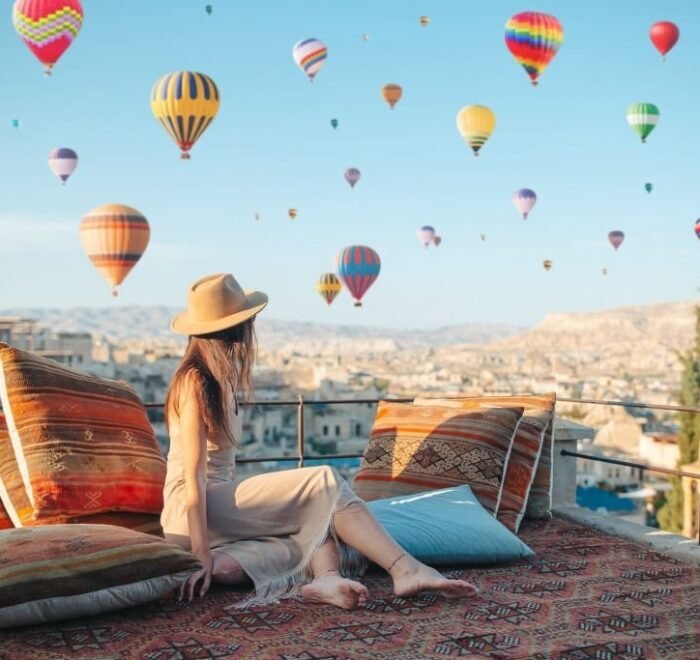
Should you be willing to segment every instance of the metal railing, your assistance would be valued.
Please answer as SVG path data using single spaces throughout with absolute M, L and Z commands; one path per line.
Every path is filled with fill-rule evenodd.
M 342 453 L 314 455 L 306 455 L 304 416 L 306 407 L 312 407 L 334 405 L 368 405 L 377 404 L 382 401 L 390 401 L 396 403 L 411 403 L 415 397 L 401 398 L 321 399 L 307 400 L 300 394 L 296 400 L 269 400 L 241 402 L 241 407 L 297 407 L 297 456 L 242 457 L 235 459 L 239 464 L 274 462 L 290 462 L 297 461 L 298 467 L 304 467 L 306 461 L 353 458 L 362 458 L 362 453 Z M 603 405 L 619 407 L 700 414 L 700 408 L 687 406 L 659 404 L 631 401 L 580 399 L 558 397 L 557 402 L 587 405 Z M 655 472 L 678 477 L 688 477 L 700 480 L 700 474 L 680 470 L 587 454 L 565 450 L 561 450 L 560 455 L 634 468 L 644 471 Z M 700 488 L 696 510 L 696 522 L 698 533 L 698 544 L 700 544 Z M 481 397 L 446 396 L 439 398 L 464 399 L 476 399 Z M 146 408 L 163 408 L 163 403 L 146 404 Z

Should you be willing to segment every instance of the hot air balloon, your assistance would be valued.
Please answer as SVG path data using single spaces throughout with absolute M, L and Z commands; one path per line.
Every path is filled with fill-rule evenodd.
M 78 156 L 76 152 L 69 148 L 58 148 L 51 151 L 48 158 L 49 169 L 61 180 L 64 186 L 70 175 L 76 170 L 78 163 Z
M 136 209 L 119 204 L 109 204 L 92 210 L 82 220 L 80 226 L 80 238 L 83 249 L 96 268 L 108 281 L 112 288 L 112 295 L 117 296 L 117 287 L 121 284 L 145 251 L 150 237 L 150 229 L 146 218 Z
M 543 261 L 543 266 L 545 270 L 546 271 L 550 271 L 552 268 L 553 264 L 552 260 L 547 259 Z
M 363 41 L 368 41 L 369 39 L 369 34 L 366 33 L 362 35 Z
M 209 4 L 205 6 L 205 10 L 208 15 L 211 15 L 213 12 L 213 6 Z
M 537 201 L 536 193 L 530 189 L 519 189 L 513 195 L 513 202 L 518 212 L 522 214 L 523 219 L 527 219 L 529 214 L 535 205 Z
M 19 119 L 15 118 L 16 119 L 12 119 L 11 123 L 13 127 L 13 128 L 17 129 L 20 127 L 21 123 L 21 122 Z
M 298 214 L 298 210 L 295 208 L 291 208 L 288 210 L 288 214 L 291 219 L 291 220 L 295 220 Z
M 430 23 L 431 19 L 427 16 L 426 17 L 425 15 L 420 17 L 419 21 L 421 25 L 421 26 L 425 27 L 426 26 Z
M 356 168 L 351 167 L 346 170 L 344 174 L 345 179 L 349 183 L 352 188 L 354 188 L 356 184 L 359 180 L 361 176 L 361 172 Z
M 388 103 L 391 109 L 394 109 L 395 106 L 401 98 L 403 93 L 402 87 L 399 85 L 394 83 L 390 83 L 383 86 L 381 93 L 384 100 Z
M 437 248 L 438 247 L 439 247 L 442 242 L 442 238 L 441 237 L 436 235 L 434 239 L 433 238 L 433 242 Z
M 646 183 L 645 183 L 644 187 L 646 191 L 646 192 L 651 193 L 653 189 L 653 184 L 649 182 L 648 182 Z
M 339 253 L 337 261 L 338 275 L 355 300 L 354 307 L 361 307 L 363 297 L 379 275 L 381 265 L 379 255 L 372 249 L 366 246 L 354 245 L 345 248 Z
M 333 128 L 336 130 L 339 124 L 338 119 L 334 119 L 331 119 L 330 123 Z
M 261 218 L 261 216 L 259 212 L 256 212 L 254 215 L 256 221 L 259 221 Z
M 481 240 L 483 243 L 486 239 L 486 235 L 485 234 L 481 234 Z
M 44 66 L 45 75 L 51 75 L 52 68 L 77 37 L 83 23 L 83 11 L 80 0 L 16 0 L 13 10 L 13 21 L 15 29 L 29 49 Z
M 423 226 L 417 231 L 417 235 L 420 242 L 424 244 L 427 249 L 434 240 L 436 235 L 435 229 L 431 226 Z
M 538 78 L 549 64 L 556 54 L 562 43 L 564 36 L 561 24 L 554 16 L 537 12 L 522 12 L 511 17 L 505 27 L 505 41 L 508 49 L 515 58 L 524 68 L 534 85 L 538 84 Z
M 605 277 L 606 276 L 608 272 L 607 268 L 602 268 L 602 273 Z
M 220 104 L 219 90 L 213 80 L 205 74 L 186 71 L 180 71 L 164 75 L 153 87 L 151 94 L 151 110 L 166 131 L 181 149 L 181 159 L 190 159 L 190 150 L 215 118 Z
M 650 30 L 650 38 L 654 46 L 662 56 L 664 60 L 667 53 L 674 47 L 678 40 L 680 35 L 680 31 L 676 24 L 670 21 L 660 21 L 653 24 Z
M 341 290 L 342 286 L 337 276 L 333 272 L 322 274 L 316 284 L 316 290 L 326 301 L 329 306 L 330 306 Z
M 617 230 L 609 231 L 608 238 L 609 241 L 616 251 L 617 251 L 621 244 L 623 243 L 625 236 L 624 232 Z
M 471 147 L 475 156 L 478 156 L 479 151 L 486 142 L 494 129 L 496 120 L 494 114 L 488 107 L 480 105 L 466 106 L 460 110 L 457 116 L 457 128 L 464 139 Z
M 642 143 L 645 143 L 648 136 L 654 129 L 658 122 L 660 113 L 658 108 L 654 105 L 650 103 L 635 103 L 630 106 L 627 111 L 627 123 L 640 135 Z
M 697 219 L 695 225 L 695 232 L 696 236 L 700 239 L 700 219 Z
M 311 82 L 322 67 L 327 57 L 327 48 L 324 43 L 317 39 L 313 38 L 298 41 L 293 47 L 292 53 L 295 61 L 299 67 L 309 78 Z

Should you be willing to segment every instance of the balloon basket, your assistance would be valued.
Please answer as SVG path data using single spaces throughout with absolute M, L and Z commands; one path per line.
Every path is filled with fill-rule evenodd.
M 118 292 L 116 288 L 113 288 L 111 292 L 112 297 L 118 297 Z
M 358 301 L 354 303 L 354 307 L 362 307 L 362 303 L 359 301 Z
M 537 87 L 538 85 L 538 81 L 534 80 L 531 83 L 533 87 Z
M 50 77 L 52 76 L 52 72 L 50 68 L 48 68 L 44 70 L 44 76 L 46 77 Z
M 188 160 L 192 158 L 188 152 L 183 152 L 180 157 L 183 160 Z

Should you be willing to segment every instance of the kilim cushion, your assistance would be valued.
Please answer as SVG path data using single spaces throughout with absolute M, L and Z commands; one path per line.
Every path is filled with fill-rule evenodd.
M 417 406 L 384 401 L 379 404 L 370 440 L 353 483 L 355 491 L 365 501 L 468 484 L 483 506 L 492 514 L 496 513 L 501 496 L 503 481 L 512 439 L 523 413 L 523 407 L 489 408 L 466 411 L 437 406 Z
M 403 549 L 421 561 L 431 565 L 464 565 L 501 563 L 529 557 L 534 554 L 531 549 L 481 506 L 468 485 L 430 491 L 369 502 L 367 506 L 387 532 L 392 536 Z
M 201 566 L 196 557 L 174 544 L 157 537 L 110 525 L 56 525 L 0 531 L 0 629 L 89 615 L 115 610 L 155 600 L 175 589 Z
M 18 519 L 29 517 L 28 505 L 33 519 L 89 515 L 113 511 L 159 514 L 162 508 L 162 492 L 165 475 L 165 465 L 143 405 L 128 384 L 76 373 L 55 362 L 0 343 L 0 398 L 5 415 L 19 474 L 22 480 L 27 502 L 18 502 Z M 18 487 L 16 480 L 4 489 L 16 494 Z M 0 462 L 7 463 L 7 455 Z
M 162 530 L 159 519 L 160 515 L 155 513 L 107 512 L 77 516 L 46 516 L 34 519 L 34 509 L 27 497 L 5 421 L 4 415 L 0 411 L 0 529 L 5 528 L 54 524 L 83 523 L 108 524 L 117 525 L 143 532 L 162 536 Z M 4 524 L 3 511 L 7 517 L 7 524 Z
M 11 518 L 4 504 L 2 496 L 2 483 L 0 478 L 0 530 L 12 528 L 14 526 Z M 0 412 L 0 463 L 2 460 L 2 447 L 9 446 L 10 441 L 5 421 L 4 415 Z
M 517 532 L 527 507 L 533 517 L 542 518 L 549 517 L 551 509 L 551 468 L 553 423 L 556 393 L 541 395 L 505 396 L 488 396 L 457 399 L 442 399 L 418 398 L 413 403 L 417 405 L 437 405 L 467 409 L 513 405 L 524 407 L 524 413 L 513 439 L 513 444 L 507 467 L 502 496 L 497 513 L 498 519 L 512 531 Z

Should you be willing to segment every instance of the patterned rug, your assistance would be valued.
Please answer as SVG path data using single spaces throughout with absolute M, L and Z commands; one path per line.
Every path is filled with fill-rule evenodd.
M 700 570 L 620 539 L 561 519 L 549 523 L 527 524 L 520 535 L 538 553 L 534 558 L 504 567 L 445 571 L 449 575 L 474 581 L 482 591 L 478 600 L 449 602 L 429 593 L 411 600 L 392 596 L 389 581 L 383 574 L 373 573 L 366 579 L 372 598 L 365 608 L 350 612 L 290 600 L 281 605 L 241 611 L 225 611 L 225 607 L 243 594 L 217 588 L 205 599 L 183 607 L 171 602 L 162 602 L 105 616 L 0 632 L 0 658 L 4 660 L 68 658 L 170 660 L 241 658 L 289 660 L 463 658 L 651 659 L 700 658 Z

